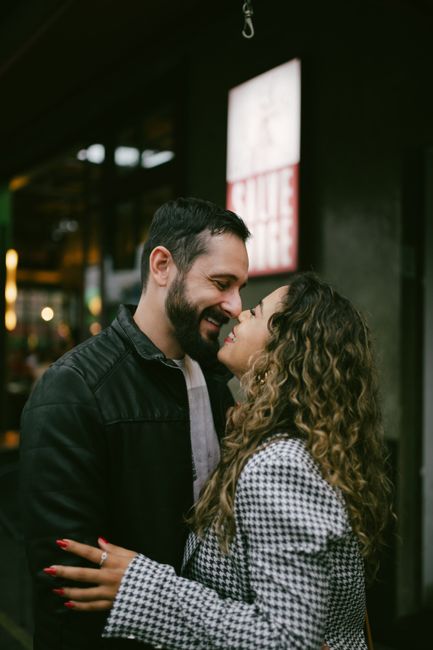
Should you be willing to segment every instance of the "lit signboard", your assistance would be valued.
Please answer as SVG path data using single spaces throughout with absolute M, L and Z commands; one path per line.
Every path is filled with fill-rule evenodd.
M 298 175 L 300 156 L 300 100 L 301 70 L 300 61 L 296 59 L 277 67 L 232 89 L 229 94 L 228 118 L 227 177 L 227 207 L 235 212 L 244 219 L 252 234 L 248 247 L 250 262 L 250 275 L 263 275 L 295 270 L 297 266 L 298 250 Z

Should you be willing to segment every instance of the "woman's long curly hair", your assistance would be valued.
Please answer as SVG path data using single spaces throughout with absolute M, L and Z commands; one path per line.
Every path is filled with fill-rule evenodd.
M 280 309 L 270 319 L 268 325 L 270 336 L 264 349 L 252 359 L 250 367 L 240 381 L 246 399 L 230 410 L 220 463 L 202 492 L 190 521 L 198 535 L 203 536 L 209 525 L 216 532 L 222 552 L 227 553 L 235 533 L 234 504 L 237 481 L 242 470 L 251 456 L 277 432 L 286 432 L 289 436 L 302 438 L 326 481 L 342 490 L 352 528 L 357 537 L 370 576 L 374 576 L 377 554 L 391 510 L 391 486 L 387 473 L 375 368 L 368 328 L 364 319 L 349 301 L 312 273 L 300 273 L 292 277 Z

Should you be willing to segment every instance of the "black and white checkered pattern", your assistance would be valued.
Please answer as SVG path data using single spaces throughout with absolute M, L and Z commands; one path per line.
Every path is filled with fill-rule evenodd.
M 104 632 L 105 637 L 135 638 L 161 648 L 183 650 L 202 649 L 247 650 L 319 650 L 325 639 L 331 650 L 367 650 L 363 629 L 365 602 L 363 566 L 356 539 L 351 530 L 342 496 L 324 480 L 301 439 L 280 439 L 255 454 L 246 465 L 238 482 L 235 511 L 237 533 L 229 556 L 221 555 L 214 534 L 209 532 L 203 541 L 191 536 L 187 544 L 182 578 L 169 566 L 159 564 L 143 556 L 137 556 L 131 563 L 124 577 Z

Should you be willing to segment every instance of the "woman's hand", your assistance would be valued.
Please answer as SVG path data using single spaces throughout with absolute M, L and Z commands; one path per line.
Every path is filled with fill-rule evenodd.
M 60 579 L 89 583 L 95 586 L 86 588 L 60 587 L 52 590 L 58 595 L 67 599 L 64 606 L 81 611 L 96 611 L 107 610 L 111 608 L 124 574 L 130 562 L 138 553 L 110 544 L 99 538 L 98 543 L 100 548 L 94 547 L 67 539 L 58 540 L 57 545 L 65 551 L 83 558 L 99 566 L 99 568 L 93 569 L 59 565 L 54 565 L 43 570 L 48 574 Z

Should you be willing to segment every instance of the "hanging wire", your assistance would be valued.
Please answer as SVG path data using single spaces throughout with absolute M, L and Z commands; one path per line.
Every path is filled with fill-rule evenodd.
M 251 0 L 245 0 L 242 9 L 244 16 L 244 26 L 242 31 L 242 35 L 247 39 L 251 39 L 254 35 L 254 28 L 252 20 L 253 12 L 252 4 Z

